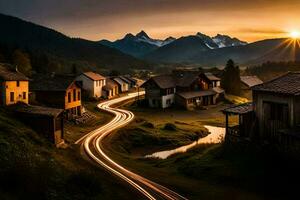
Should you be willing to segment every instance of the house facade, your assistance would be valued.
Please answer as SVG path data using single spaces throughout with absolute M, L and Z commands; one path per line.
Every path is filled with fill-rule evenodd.
M 0 64 L 0 105 L 12 105 L 17 103 L 20 102 L 28 104 L 29 83 L 29 79 L 26 76 L 19 72 L 10 65 L 8 64 Z
M 118 90 L 120 93 L 123 92 L 128 92 L 129 88 L 129 84 L 125 81 L 122 79 L 118 77 L 114 78 L 112 78 L 118 85 Z
M 217 79 L 212 82 L 207 75 L 198 71 L 176 71 L 169 75 L 165 75 L 153 77 L 144 83 L 141 87 L 144 87 L 146 93 L 145 97 L 147 100 L 150 107 L 155 107 L 166 108 L 174 105 L 186 108 L 187 109 L 195 109 L 199 107 L 211 105 L 216 104 L 219 92 L 225 92 L 222 90 L 213 90 L 217 87 L 219 79 L 215 78 Z
M 65 115 L 68 119 L 70 119 L 77 116 L 81 116 L 82 112 L 81 95 L 81 88 L 79 84 L 75 80 L 72 76 L 55 75 L 53 76 L 41 76 L 34 78 L 34 79 L 29 89 L 34 93 L 36 102 L 38 102 L 54 108 L 64 109 Z
M 107 99 L 110 99 L 116 97 L 119 93 L 119 87 L 117 83 L 115 81 L 108 78 L 106 80 L 106 85 L 103 87 L 102 92 L 102 96 Z
M 106 78 L 97 73 L 93 72 L 86 72 L 84 73 L 83 73 L 77 77 L 76 76 L 76 81 L 78 81 L 83 89 L 86 91 L 87 91 L 89 97 L 100 98 L 102 95 L 102 89 L 106 84 Z

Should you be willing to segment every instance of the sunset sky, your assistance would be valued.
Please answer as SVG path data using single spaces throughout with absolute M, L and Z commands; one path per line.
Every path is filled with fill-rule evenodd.
M 6 14 L 13 15 L 40 24 L 53 28 L 70 36 L 84 38 L 92 40 L 108 39 L 113 40 L 123 37 L 127 32 L 136 33 L 144 29 L 151 37 L 158 38 L 165 38 L 169 36 L 177 37 L 201 32 L 214 37 L 217 33 L 227 34 L 249 42 L 268 38 L 289 37 L 289 32 L 300 30 L 300 0 L 253 0 L 249 1 L 235 0 L 62 0 L 28 0 L 24 1 L 14 0 L 0 0 L 0 12 Z

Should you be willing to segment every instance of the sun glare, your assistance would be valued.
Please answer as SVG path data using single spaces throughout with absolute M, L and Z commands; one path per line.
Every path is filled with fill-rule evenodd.
M 291 31 L 290 33 L 290 37 L 294 39 L 299 39 L 300 37 L 300 32 L 298 31 Z

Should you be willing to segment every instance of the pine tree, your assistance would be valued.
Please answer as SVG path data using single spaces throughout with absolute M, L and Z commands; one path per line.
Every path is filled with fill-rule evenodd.
M 238 66 L 235 66 L 235 64 L 233 60 L 231 58 L 227 63 L 225 68 L 223 74 L 221 81 L 221 86 L 226 92 L 230 94 L 239 95 L 240 93 L 240 70 Z

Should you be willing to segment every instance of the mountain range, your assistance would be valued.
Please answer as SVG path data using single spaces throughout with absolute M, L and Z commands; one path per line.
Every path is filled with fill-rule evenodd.
M 55 71 L 59 71 L 63 73 L 74 71 L 74 67 L 79 71 L 91 69 L 94 70 L 105 69 L 109 70 L 116 69 L 120 71 L 125 71 L 131 68 L 149 68 L 149 64 L 141 60 L 124 53 L 114 48 L 111 48 L 93 41 L 77 38 L 71 38 L 55 30 L 45 27 L 14 17 L 0 14 L 0 22 L 1 26 L 0 37 L 0 54 L 4 54 L 9 59 L 14 49 L 19 49 L 29 54 L 34 70 L 42 72 L 51 70 Z
M 246 45 L 247 43 L 236 38 L 232 38 L 226 35 L 219 34 L 214 37 L 210 37 L 199 32 L 196 35 L 184 37 L 177 39 L 173 37 L 169 37 L 163 40 L 157 39 L 153 39 L 144 31 L 142 31 L 135 35 L 128 33 L 124 38 L 117 40 L 113 42 L 107 40 L 103 40 L 99 41 L 99 43 L 107 46 L 115 48 L 127 54 L 140 58 L 142 58 L 150 54 L 156 50 L 166 46 L 172 45 L 172 43 L 178 43 L 176 42 L 182 43 L 183 40 L 189 40 L 192 44 L 193 40 L 197 43 L 202 43 L 199 48 L 204 50 L 220 48 L 234 46 Z
M 225 35 L 218 34 L 213 37 L 208 36 L 199 32 L 196 35 L 184 36 L 177 39 L 170 37 L 164 40 L 158 40 L 150 38 L 144 31 L 142 31 L 136 35 L 128 34 L 122 39 L 112 42 L 105 40 L 99 42 L 103 44 L 117 49 L 125 53 L 147 61 L 156 63 L 175 64 L 179 63 L 188 64 L 195 64 L 207 67 L 215 67 L 224 66 L 224 65 L 228 59 L 233 59 L 239 64 L 244 66 L 260 64 L 269 61 L 292 61 L 300 59 L 299 50 L 299 43 L 296 41 L 288 38 L 270 39 L 250 43 Z

